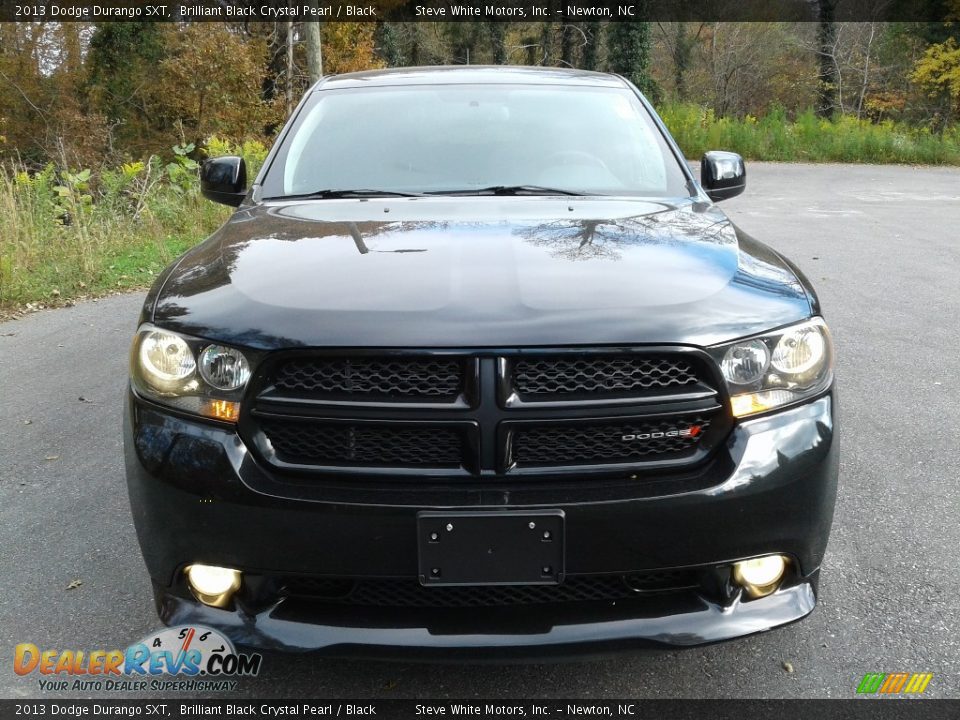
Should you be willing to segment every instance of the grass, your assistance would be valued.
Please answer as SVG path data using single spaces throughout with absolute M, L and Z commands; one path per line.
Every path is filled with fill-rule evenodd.
M 0 315 L 10 315 L 23 308 L 63 304 L 79 298 L 149 286 L 158 273 L 171 261 L 215 230 L 229 216 L 230 210 L 198 196 L 195 164 L 182 152 L 166 165 L 158 159 L 95 172 L 60 170 L 50 166 L 34 173 L 12 166 L 0 166 Z M 263 146 L 252 142 L 236 148 L 221 142 L 215 148 L 217 154 L 243 153 L 248 159 L 248 172 L 255 173 L 266 152 Z
M 217 227 L 227 216 L 226 209 L 167 187 L 154 189 L 140 210 L 123 207 L 104 207 L 85 200 L 49 192 L 43 177 L 38 183 L 0 171 L 0 307 L 14 307 L 33 303 L 56 304 L 70 299 L 145 286 L 171 261 Z
M 173 161 L 165 164 L 157 158 L 93 172 L 48 167 L 37 172 L 0 164 L 0 317 L 26 307 L 63 304 L 82 297 L 148 286 L 160 270 L 219 226 L 231 211 L 201 198 L 197 192 L 196 165 L 189 157 L 193 147 L 174 148 Z M 936 164 L 960 165 L 960 127 L 955 126 L 940 135 L 890 122 L 874 123 L 844 116 L 832 122 L 816 118 L 810 111 L 789 122 L 781 109 L 760 118 L 717 118 L 711 110 L 687 103 L 662 106 L 659 111 L 688 158 L 697 158 L 710 148 L 737 151 L 747 159 L 783 161 Z M 236 145 L 213 139 L 207 148 L 210 155 L 241 154 L 247 158 L 249 175 L 253 176 L 267 152 L 261 144 L 253 142 Z
M 844 116 L 833 121 L 817 118 L 812 111 L 806 111 L 789 122 L 783 109 L 775 109 L 761 119 L 749 116 L 743 119 L 717 118 L 712 110 L 691 104 L 668 104 L 658 109 L 661 116 L 688 158 L 699 158 L 706 150 L 721 149 L 737 152 L 747 159 L 772 161 L 960 165 L 960 126 L 953 126 L 940 135 L 932 133 L 928 130 L 888 121 L 877 123 Z

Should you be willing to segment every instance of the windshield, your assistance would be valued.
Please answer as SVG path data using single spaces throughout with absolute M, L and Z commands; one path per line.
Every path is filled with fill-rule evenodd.
M 646 109 L 630 89 L 516 85 L 433 85 L 317 91 L 308 98 L 264 180 L 264 198 L 352 190 L 406 193 L 450 193 L 515 188 L 534 194 L 550 194 L 550 189 L 573 194 L 669 197 L 689 196 L 685 175 Z

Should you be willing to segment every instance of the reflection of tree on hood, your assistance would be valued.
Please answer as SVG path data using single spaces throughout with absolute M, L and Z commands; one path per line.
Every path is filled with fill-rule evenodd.
M 641 245 L 677 245 L 691 241 L 724 244 L 736 242 L 734 230 L 725 218 L 711 213 L 701 213 L 688 210 L 680 210 L 624 219 L 596 220 L 558 220 L 519 228 L 514 232 L 534 246 L 550 249 L 553 257 L 570 260 L 620 260 L 622 247 Z
M 516 233 L 534 246 L 548 248 L 554 257 L 572 260 L 606 259 L 615 260 L 621 256 L 616 248 L 629 240 L 623 230 L 623 226 L 614 221 L 567 221 L 559 220 L 537 225 L 529 226 L 517 229 Z
M 364 255 L 372 251 L 377 252 L 392 252 L 396 253 L 425 252 L 425 248 L 405 248 L 393 250 L 381 250 L 371 249 L 366 241 L 371 237 L 378 235 L 385 235 L 395 231 L 401 233 L 408 229 L 437 229 L 447 227 L 448 223 L 444 222 L 425 222 L 421 221 L 411 222 L 400 221 L 393 223 L 378 223 L 372 231 L 367 230 L 366 236 L 360 226 L 370 224 L 351 222 L 344 223 L 359 252 Z

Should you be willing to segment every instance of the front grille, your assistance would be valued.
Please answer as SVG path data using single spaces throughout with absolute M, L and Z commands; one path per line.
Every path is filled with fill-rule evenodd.
M 382 399 L 434 401 L 451 401 L 459 396 L 463 383 L 463 363 L 456 358 L 410 357 L 314 357 L 289 359 L 276 368 L 274 387 L 282 393 L 314 398 L 346 399 L 351 398 L 371 400 Z
M 595 424 L 565 423 L 520 428 L 514 432 L 512 446 L 512 460 L 521 467 L 579 463 L 626 463 L 648 459 L 681 456 L 697 446 L 710 424 L 709 420 L 699 415 L 687 418 L 636 422 L 606 422 Z
M 712 360 L 697 351 L 671 348 L 585 350 L 581 348 L 463 352 L 427 350 L 399 350 L 345 353 L 299 351 L 267 357 L 241 406 L 240 433 L 266 463 L 303 477 L 305 469 L 345 477 L 430 479 L 504 481 L 521 476 L 531 480 L 576 477 L 580 467 L 608 465 L 611 474 L 623 465 L 668 464 L 672 467 L 702 461 L 721 441 L 731 419 L 721 411 Z
M 284 579 L 283 583 L 289 595 L 316 599 L 331 603 L 373 607 L 428 607 L 461 608 L 600 601 L 613 601 L 635 597 L 644 592 L 662 592 L 698 586 L 696 570 L 658 570 L 624 575 L 594 575 L 572 576 L 560 585 L 529 585 L 424 587 L 415 579 L 371 579 L 357 580 L 329 578 L 293 577 Z
M 268 419 L 261 423 L 262 431 L 279 459 L 283 462 L 294 464 L 373 466 L 459 467 L 463 458 L 463 436 L 457 429 L 440 427 L 397 427 L 385 425 L 368 425 L 329 423 L 306 420 Z
M 541 401 L 571 396 L 617 396 L 642 394 L 648 391 L 662 391 L 681 388 L 697 383 L 697 374 L 692 362 L 681 356 L 623 354 L 619 355 L 584 356 L 549 356 L 517 359 L 512 368 L 512 385 L 519 398 Z

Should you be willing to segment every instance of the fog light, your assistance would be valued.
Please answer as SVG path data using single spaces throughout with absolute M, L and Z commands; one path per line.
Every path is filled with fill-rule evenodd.
M 188 566 L 185 571 L 190 588 L 199 601 L 207 605 L 221 608 L 228 605 L 234 593 L 239 589 L 241 582 L 241 574 L 238 570 L 227 568 L 197 564 Z
M 773 555 L 735 563 L 733 567 L 733 578 L 736 583 L 743 587 L 749 597 L 758 598 L 768 595 L 775 590 L 784 576 L 787 560 L 783 555 Z

